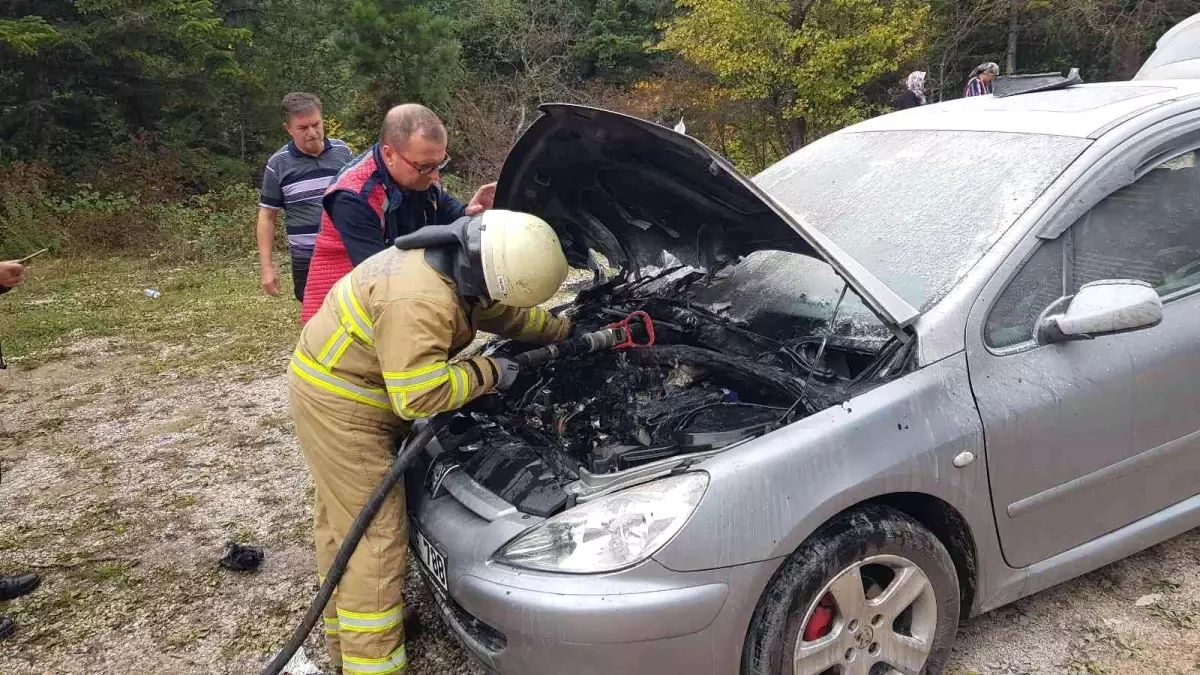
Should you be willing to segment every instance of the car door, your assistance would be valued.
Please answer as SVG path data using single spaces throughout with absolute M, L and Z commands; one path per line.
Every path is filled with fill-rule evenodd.
M 1200 492 L 1200 263 L 1200 119 L 1176 119 L 1141 135 L 1111 155 L 1111 165 L 1098 168 L 1064 197 L 1062 209 L 1049 215 L 990 282 L 976 302 L 968 323 L 967 346 L 971 383 L 983 421 L 995 517 L 1005 558 L 1011 566 L 1023 567 L 1092 540 Z M 1090 340 L 1040 346 L 1032 339 L 1039 314 L 1062 297 L 1073 295 L 1083 284 L 1103 279 L 1140 279 L 1154 286 L 1164 302 L 1164 320 L 1157 327 Z

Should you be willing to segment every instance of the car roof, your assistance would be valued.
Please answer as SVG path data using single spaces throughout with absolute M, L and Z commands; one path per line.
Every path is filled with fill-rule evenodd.
M 1195 96 L 1200 105 L 1200 80 L 1180 80 L 1173 79 L 1085 84 L 1049 91 L 1013 95 L 1001 98 L 990 96 L 973 97 L 922 106 L 880 116 L 844 129 L 839 133 L 915 130 L 985 131 L 1005 133 L 1032 133 L 1083 138 L 1097 138 L 1118 123 L 1173 101 Z

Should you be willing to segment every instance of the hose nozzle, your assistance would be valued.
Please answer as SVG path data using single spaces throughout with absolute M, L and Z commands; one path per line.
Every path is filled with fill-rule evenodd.
M 609 350 L 652 346 L 656 340 L 653 323 L 649 315 L 641 311 L 631 314 L 623 320 L 590 333 L 522 353 L 514 358 L 522 368 L 542 365 L 563 357 L 579 356 L 604 350 Z M 647 341 L 641 344 L 635 341 L 631 324 L 634 319 L 641 319 L 647 335 Z

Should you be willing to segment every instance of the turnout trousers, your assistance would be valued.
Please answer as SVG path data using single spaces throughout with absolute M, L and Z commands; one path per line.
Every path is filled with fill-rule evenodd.
M 315 483 L 314 534 L 319 578 L 324 580 L 346 533 L 393 460 L 392 439 L 408 425 L 392 412 L 347 399 L 319 388 L 289 371 L 290 402 L 299 443 Z M 334 666 L 346 675 L 404 673 L 407 665 L 402 617 L 402 595 L 408 549 L 406 510 L 402 483 L 390 495 L 364 535 L 324 613 L 326 641 Z

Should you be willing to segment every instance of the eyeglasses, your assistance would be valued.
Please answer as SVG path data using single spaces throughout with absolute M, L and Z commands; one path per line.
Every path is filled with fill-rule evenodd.
M 435 165 L 431 165 L 420 166 L 410 161 L 398 151 L 394 154 L 416 171 L 420 175 L 427 175 L 435 171 L 439 171 L 445 168 L 451 160 L 450 156 L 447 154 L 442 161 Z

